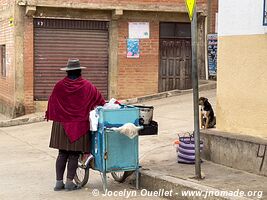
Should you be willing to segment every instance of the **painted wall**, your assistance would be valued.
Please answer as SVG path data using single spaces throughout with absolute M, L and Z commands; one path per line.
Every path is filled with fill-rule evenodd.
M 10 2 L 6 0 L 0 0 L 0 45 L 5 45 L 6 47 L 6 77 L 3 77 L 0 73 L 0 113 L 2 113 L 8 116 L 12 117 L 14 110 L 13 108 L 15 103 L 14 104 L 15 78 L 15 62 L 14 58 L 15 54 L 14 48 L 15 44 L 14 37 L 14 26 L 10 26 L 9 22 L 11 17 L 14 17 L 14 2 L 12 1 Z
M 237 133 L 249 134 L 254 136 L 258 136 L 267 138 L 267 71 L 266 65 L 267 53 L 267 34 L 264 34 L 266 28 L 262 26 L 263 5 L 263 1 L 245 0 L 220 0 L 219 5 L 219 35 L 218 58 L 217 97 L 217 128 L 222 131 Z
M 241 35 L 262 34 L 267 33 L 267 27 L 263 27 L 263 0 L 219 0 L 219 7 L 218 20 L 219 28 L 218 32 L 219 36 Z

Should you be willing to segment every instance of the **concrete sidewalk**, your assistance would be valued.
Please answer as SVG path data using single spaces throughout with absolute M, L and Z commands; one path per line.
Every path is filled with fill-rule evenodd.
M 141 181 L 142 187 L 153 190 L 164 189 L 168 190 L 173 189 L 178 195 L 169 198 L 174 199 L 204 199 L 204 197 L 189 197 L 181 196 L 183 191 L 192 190 L 203 191 L 204 196 L 206 191 L 244 191 L 246 194 L 250 191 L 256 191 L 254 195 L 241 198 L 234 197 L 216 197 L 211 195 L 206 199 L 258 199 L 263 192 L 262 199 L 267 199 L 267 177 L 251 174 L 243 171 L 237 170 L 206 161 L 203 162 L 202 167 L 202 171 L 205 176 L 205 179 L 200 181 L 193 179 L 195 170 L 193 165 L 178 164 L 176 150 L 173 144 L 174 140 L 179 138 L 178 137 L 177 133 L 185 132 L 187 131 L 192 132 L 193 122 L 193 111 L 192 94 L 188 94 L 179 97 L 179 98 L 174 97 L 170 98 L 166 101 L 161 100 L 146 102 L 146 105 L 152 105 L 155 107 L 154 112 L 154 118 L 159 124 L 159 136 L 146 136 L 140 138 L 140 143 L 141 155 L 140 160 L 142 167 L 141 173 L 142 171 Z M 212 104 L 216 114 L 215 98 L 216 94 L 216 90 L 214 90 L 200 92 L 200 96 L 206 96 Z
M 214 191 L 225 191 L 229 192 L 233 191 L 242 191 L 246 194 L 249 194 L 255 191 L 255 195 L 244 198 L 230 198 L 230 196 L 226 197 L 210 195 L 205 199 L 260 199 L 267 199 L 267 177 L 261 176 L 230 168 L 207 161 L 202 162 L 202 174 L 206 177 L 201 181 L 194 179 L 194 165 L 180 164 L 177 163 L 177 159 L 175 151 L 171 144 L 151 152 L 142 158 L 141 162 L 142 166 L 141 186 L 146 189 L 155 190 L 163 189 L 168 190 L 173 190 L 177 195 L 169 199 L 191 199 L 192 197 L 181 196 L 184 191 L 203 191 L 202 196 L 196 199 L 203 199 L 207 191 L 211 192 Z

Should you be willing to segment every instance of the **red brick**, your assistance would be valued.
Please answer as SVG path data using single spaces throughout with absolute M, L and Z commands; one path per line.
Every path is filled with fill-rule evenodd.
M 119 20 L 119 28 L 118 32 L 120 33 L 119 38 L 119 48 L 118 57 L 119 61 L 118 64 L 119 72 L 118 83 L 118 99 L 130 98 L 132 97 L 144 95 L 151 93 L 156 93 L 158 89 L 158 82 L 157 84 L 158 76 L 158 69 L 159 65 L 158 61 L 159 41 L 159 21 L 149 20 L 150 26 L 150 39 L 140 39 L 140 58 L 132 59 L 126 57 L 126 41 L 125 37 L 128 38 L 128 21 Z
M 14 78 L 15 67 L 14 65 L 15 61 L 14 60 L 14 36 L 13 38 L 14 32 L 14 27 L 10 27 L 9 24 L 9 18 L 5 18 L 0 20 L 0 45 L 6 45 L 6 57 L 7 63 L 6 65 L 7 69 L 7 73 L 6 77 L 2 77 L 1 73 L 0 76 L 0 100 L 1 102 L 5 102 L 8 104 L 13 104 L 14 102 L 14 98 L 15 94 L 14 93 L 15 90 L 14 85 L 15 87 Z M 4 0 L 0 1 L 0 6 L 1 4 L 3 5 L 9 1 L 2 1 Z

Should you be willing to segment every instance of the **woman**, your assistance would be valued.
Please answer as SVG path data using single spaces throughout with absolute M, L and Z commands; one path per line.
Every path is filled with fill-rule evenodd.
M 81 69 L 86 68 L 80 66 L 80 63 L 78 59 L 69 59 L 67 67 L 60 69 L 67 72 L 67 76 L 56 84 L 49 99 L 46 114 L 46 120 L 53 120 L 50 143 L 49 147 L 59 149 L 59 153 L 56 162 L 56 184 L 53 190 L 58 191 L 63 189 L 70 190 L 80 189 L 73 181 L 78 165 L 78 159 L 81 152 L 89 152 L 89 137 L 88 133 L 89 129 L 89 112 L 99 105 L 104 105 L 105 100 L 95 86 L 88 81 L 82 78 L 81 73 Z M 67 180 L 65 184 L 63 182 L 63 177 L 66 165 L 67 165 Z

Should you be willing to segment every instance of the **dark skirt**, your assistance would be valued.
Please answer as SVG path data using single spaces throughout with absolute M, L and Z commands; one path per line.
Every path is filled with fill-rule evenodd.
M 76 151 L 85 152 L 89 153 L 89 147 L 90 143 L 89 132 L 77 140 L 72 143 L 70 141 L 62 125 L 58 122 L 53 122 L 51 133 L 50 143 L 49 147 L 52 148 L 69 151 Z

